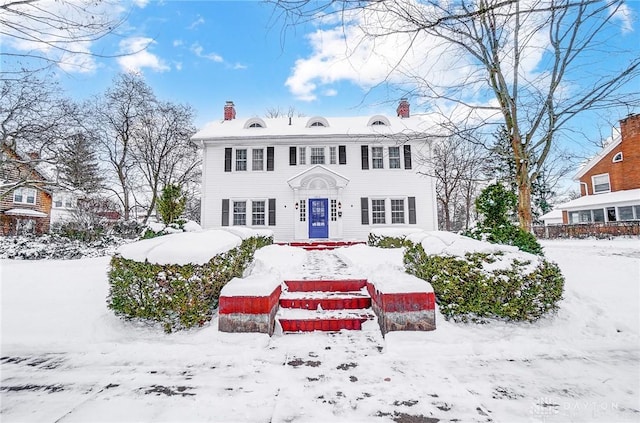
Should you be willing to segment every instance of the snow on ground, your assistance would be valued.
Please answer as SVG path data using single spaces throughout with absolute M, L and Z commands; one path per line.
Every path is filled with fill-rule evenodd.
M 567 279 L 565 294 L 557 315 L 531 324 L 492 323 L 483 325 L 448 323 L 438 313 L 436 332 L 393 332 L 383 339 L 374 322 L 369 322 L 361 332 L 319 333 L 270 337 L 260 334 L 228 334 L 218 332 L 216 319 L 203 328 L 167 335 L 158 327 L 119 320 L 106 307 L 108 257 L 66 261 L 1 261 L 1 354 L 0 417 L 3 422 L 112 422 L 135 421 L 172 422 L 204 421 L 221 422 L 379 422 L 492 421 L 497 422 L 640 421 L 640 242 L 636 240 L 544 241 L 546 255 L 559 264 Z M 364 262 L 380 252 L 359 251 L 350 265 L 331 252 L 295 252 L 273 245 L 263 255 L 263 261 L 272 256 L 271 271 L 289 275 L 297 271 L 300 278 L 356 276 L 366 265 L 354 259 L 359 254 Z M 278 259 L 279 253 L 290 254 L 290 260 Z M 268 269 L 265 261 L 253 269 Z

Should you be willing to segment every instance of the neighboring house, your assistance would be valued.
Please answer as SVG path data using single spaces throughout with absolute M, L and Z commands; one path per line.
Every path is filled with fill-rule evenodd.
M 1 167 L 0 183 L 2 196 L 0 200 L 0 235 L 17 235 L 27 233 L 42 234 L 49 232 L 52 197 L 46 172 L 37 164 L 36 157 L 30 157 L 19 153 L 3 141 L 0 161 Z M 22 185 L 21 181 L 28 181 Z
M 72 219 L 74 213 L 77 209 L 78 195 L 70 191 L 58 189 L 53 192 L 53 196 L 51 214 L 51 222 L 52 224 L 64 222 Z
M 538 221 L 539 220 L 543 222 L 545 226 L 562 224 L 563 222 L 563 218 L 562 211 L 558 209 L 555 209 L 539 217 Z
M 397 116 L 339 117 L 297 117 L 236 119 L 236 111 L 233 102 L 226 102 L 223 120 L 208 124 L 192 138 L 203 150 L 202 212 L 201 219 L 202 227 L 235 226 L 272 229 L 277 241 L 321 239 L 344 240 L 366 240 L 371 228 L 383 226 L 399 227 L 417 227 L 429 230 L 437 230 L 437 220 L 434 183 L 423 167 L 421 158 L 429 156 L 430 144 L 424 135 L 426 120 L 409 115 L 409 103 L 403 99 L 397 109 Z
M 607 144 L 600 153 L 584 165 L 574 177 L 580 183 L 581 197 L 556 207 L 563 212 L 563 223 L 567 224 L 588 223 L 599 223 L 640 220 L 640 114 L 634 114 L 620 121 L 620 135 Z

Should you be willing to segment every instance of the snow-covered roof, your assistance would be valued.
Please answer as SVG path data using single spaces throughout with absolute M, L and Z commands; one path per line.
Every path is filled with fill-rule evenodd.
M 403 134 L 409 136 L 420 134 L 433 127 L 433 122 L 426 115 L 416 115 L 408 118 L 392 117 L 380 115 L 372 116 L 348 117 L 293 117 L 290 121 L 289 117 L 267 118 L 259 119 L 255 118 L 226 120 L 221 120 L 210 122 L 193 136 L 192 140 L 197 141 L 236 138 L 301 137 L 299 136 L 318 137 L 342 135 L 357 136 L 385 136 Z M 326 126 L 312 126 L 314 122 L 321 123 Z M 250 127 L 255 123 L 259 123 L 264 127 Z M 386 124 L 372 124 L 375 122 L 382 122 Z
M 611 140 L 608 144 L 606 144 L 602 150 L 592 158 L 585 162 L 582 166 L 574 176 L 573 179 L 577 181 L 582 177 L 594 166 L 599 162 L 607 155 L 621 144 L 622 139 L 620 134 L 618 132 Z
M 616 205 L 624 203 L 640 204 L 640 188 L 637 189 L 617 191 L 608 193 L 584 196 L 579 198 L 557 206 L 557 209 L 564 210 L 574 209 L 597 206 Z
M 541 216 L 540 217 L 539 219 L 544 221 L 549 220 L 560 219 L 561 221 L 563 217 L 562 214 L 562 210 L 560 209 L 555 209 Z
M 30 209 L 13 208 L 8 210 L 4 211 L 4 214 L 9 215 L 21 216 L 36 217 L 45 217 L 48 215 L 45 213 Z

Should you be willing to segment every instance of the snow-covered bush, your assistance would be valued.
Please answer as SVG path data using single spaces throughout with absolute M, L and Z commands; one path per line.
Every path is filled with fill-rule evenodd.
M 60 259 L 64 260 L 106 256 L 112 255 L 118 247 L 130 241 L 116 236 L 106 235 L 91 241 L 86 241 L 75 239 L 71 239 L 54 234 L 46 234 L 39 236 L 10 236 L 0 237 L 0 258 L 5 259 L 30 260 Z
M 144 239 L 148 239 L 169 234 L 184 232 L 194 232 L 202 230 L 201 226 L 196 222 L 179 219 L 171 223 L 167 224 L 156 222 L 148 222 L 143 231 L 141 238 Z
M 140 241 L 123 247 L 112 259 L 108 276 L 110 287 L 108 306 L 118 315 L 130 318 L 141 318 L 161 323 L 167 332 L 198 326 L 210 320 L 223 286 L 234 277 L 241 277 L 244 270 L 252 260 L 254 252 L 259 248 L 272 243 L 272 235 L 255 231 L 249 236 L 239 236 L 226 231 L 217 230 L 189 233 L 182 233 Z
M 382 248 L 399 248 L 405 246 L 407 236 L 413 233 L 421 232 L 421 229 L 413 228 L 378 228 L 369 232 L 368 241 L 368 245 L 370 246 Z
M 516 248 L 492 244 L 445 232 L 427 232 L 406 237 L 410 243 L 405 247 L 404 262 L 407 272 L 431 283 L 434 289 L 440 310 L 446 318 L 452 318 L 457 321 L 478 320 L 485 318 L 501 318 L 509 320 L 532 321 L 557 308 L 557 303 L 562 297 L 564 279 L 557 265 L 538 256 L 520 251 Z

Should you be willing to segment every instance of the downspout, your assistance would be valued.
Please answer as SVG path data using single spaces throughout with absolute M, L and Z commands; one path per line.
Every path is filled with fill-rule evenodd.
M 585 196 L 589 196 L 588 185 L 586 182 L 579 182 L 581 186 L 584 185 L 585 189 Z

